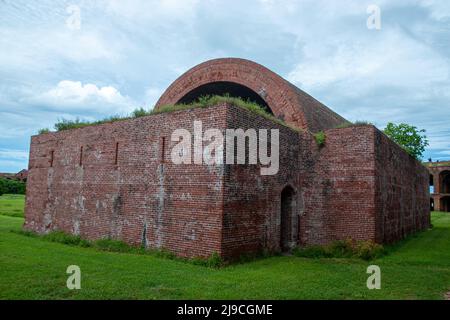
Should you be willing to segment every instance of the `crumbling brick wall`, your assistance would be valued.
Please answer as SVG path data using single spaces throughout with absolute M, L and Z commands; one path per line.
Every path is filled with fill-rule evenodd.
M 175 165 L 170 160 L 170 151 L 173 144 L 170 138 L 174 129 L 185 128 L 192 131 L 193 120 L 202 120 L 205 128 L 225 128 L 226 107 L 217 106 L 209 109 L 199 109 L 161 114 L 136 119 L 41 135 L 32 137 L 24 228 L 42 233 L 60 229 L 90 239 L 110 238 L 123 240 L 134 245 L 142 245 L 153 248 L 164 248 L 182 256 L 206 256 L 221 251 L 222 209 L 222 168 L 197 165 Z M 166 146 L 163 151 L 163 142 Z

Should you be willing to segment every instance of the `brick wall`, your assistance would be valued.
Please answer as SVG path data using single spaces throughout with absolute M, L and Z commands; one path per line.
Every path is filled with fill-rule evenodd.
M 36 136 L 32 137 L 27 191 L 25 228 L 43 233 L 53 230 L 63 230 L 89 239 L 110 238 L 123 240 L 131 244 L 168 249 L 182 256 L 207 256 L 215 251 L 220 253 L 222 220 L 222 168 L 197 165 L 174 165 L 170 160 L 170 150 L 175 143 L 170 141 L 171 132 L 179 127 L 193 131 L 193 120 L 202 120 L 205 128 L 224 128 L 226 108 L 221 105 L 211 108 L 161 114 L 142 118 Z M 162 157 L 162 141 L 164 137 L 166 142 L 164 161 Z
M 376 170 L 376 192 L 377 232 L 376 238 L 378 242 L 393 242 L 401 239 L 415 232 L 428 228 L 430 225 L 430 217 L 429 172 L 421 163 L 408 154 L 400 147 L 380 131 L 374 128 L 374 134 Z
M 273 251 L 280 250 L 280 197 L 282 189 L 290 184 L 296 190 L 299 184 L 299 165 L 298 158 L 301 136 L 302 134 L 283 126 L 239 108 L 231 106 L 227 115 L 228 127 L 233 129 L 240 128 L 246 130 L 250 128 L 258 129 L 279 129 L 279 172 L 275 175 L 261 175 L 260 171 L 261 165 L 227 165 L 224 178 L 223 254 L 227 257 L 235 257 L 246 252 L 257 252 L 266 249 Z M 295 224 L 298 215 L 294 214 L 292 220 L 293 238 L 297 237 L 298 231 Z
M 351 127 L 346 128 L 327 130 L 325 133 L 326 137 L 324 146 L 319 147 L 314 143 L 316 151 L 309 167 L 304 169 L 310 170 L 312 174 L 304 188 L 305 209 L 302 230 L 302 243 L 307 244 L 324 244 L 339 239 L 352 238 L 358 240 L 373 240 L 375 231 L 374 182 L 375 167 L 374 169 L 373 130 L 369 127 Z
M 109 238 L 123 240 L 134 245 L 144 245 L 150 248 L 164 248 L 184 257 L 208 256 L 215 251 L 227 259 L 264 250 L 277 251 L 281 249 L 282 191 L 288 186 L 292 187 L 293 195 L 289 203 L 289 214 L 287 228 L 288 246 L 319 244 L 325 244 L 338 239 L 375 240 L 379 242 L 391 242 L 429 226 L 428 171 L 373 126 L 359 126 L 327 130 L 325 144 L 319 147 L 312 134 L 306 131 L 296 131 L 235 106 L 224 104 L 212 107 L 167 113 L 55 133 L 44 134 L 32 137 L 30 156 L 24 228 L 42 233 L 58 229 L 90 239 Z M 216 128 L 223 132 L 228 128 L 278 129 L 280 133 L 280 165 L 277 175 L 260 175 L 261 165 L 174 165 L 169 157 L 175 142 L 171 142 L 171 134 L 176 129 L 184 128 L 192 133 L 194 119 L 203 121 L 203 129 Z

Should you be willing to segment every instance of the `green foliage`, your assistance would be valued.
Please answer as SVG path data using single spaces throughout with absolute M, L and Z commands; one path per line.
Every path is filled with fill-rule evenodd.
M 379 244 L 375 243 L 371 241 L 364 241 L 357 243 L 357 245 L 355 248 L 355 256 L 364 260 L 372 260 L 380 257 L 386 254 L 387 252 L 383 246 Z
M 371 122 L 358 120 L 359 121 L 351 122 L 344 122 L 341 124 L 335 127 L 336 129 L 345 128 L 353 127 L 364 126 L 368 126 L 373 125 Z
M 91 246 L 90 242 L 81 238 L 80 236 L 71 235 L 63 232 L 61 231 L 54 231 L 42 236 L 43 239 L 48 241 L 60 243 L 74 246 L 89 247 Z
M 294 249 L 293 254 L 298 257 L 315 258 L 359 258 L 365 260 L 372 260 L 380 257 L 386 254 L 386 251 L 383 246 L 370 241 L 355 241 L 349 239 L 343 240 L 335 241 L 328 245 L 323 246 L 317 245 L 302 247 L 298 247 Z
M 79 128 L 87 126 L 91 124 L 90 122 L 81 120 L 78 118 L 77 118 L 74 120 L 64 119 L 59 120 L 54 126 L 56 130 L 57 131 L 61 131 L 71 129 Z
M 347 240 L 343 240 L 333 241 L 328 247 L 328 249 L 332 257 L 341 258 L 350 258 L 354 256 L 355 250 L 355 246 L 354 242 L 350 239 L 345 239 Z
M 210 96 L 201 96 L 197 101 L 195 101 L 189 104 L 165 105 L 151 111 L 147 111 L 142 107 L 134 110 L 129 116 L 113 116 L 101 120 L 95 121 L 82 120 L 78 118 L 73 120 L 65 119 L 64 118 L 58 121 L 54 126 L 56 131 L 60 131 L 85 127 L 88 126 L 114 122 L 124 120 L 163 113 L 172 112 L 197 108 L 204 108 L 223 103 L 229 103 L 249 111 L 270 120 L 294 130 L 298 131 L 298 129 L 288 125 L 281 120 L 268 113 L 264 108 L 257 104 L 248 100 L 244 100 L 235 97 L 214 95 Z M 41 129 L 38 133 L 46 133 L 50 131 L 47 129 Z
M 130 246 L 126 243 L 122 241 L 118 240 L 108 239 L 100 239 L 93 242 L 93 247 L 100 250 L 105 251 L 127 253 L 133 252 L 135 248 L 134 248 Z
M 426 132 L 424 129 L 420 130 L 416 127 L 405 123 L 396 124 L 389 122 L 384 130 L 384 133 L 408 152 L 412 156 L 417 159 L 420 160 L 425 150 L 425 147 L 429 145 L 428 139 L 424 133 Z
M 188 104 L 166 105 L 152 111 L 152 114 L 157 114 L 197 108 L 207 108 L 207 107 L 225 103 L 231 104 L 246 110 L 282 125 L 290 128 L 294 130 L 299 130 L 289 126 L 283 121 L 275 117 L 271 114 L 266 111 L 263 107 L 249 100 L 244 100 L 240 98 L 234 97 L 227 95 L 222 96 L 216 95 L 206 95 L 204 96 L 200 96 L 198 100 Z
M 322 131 L 321 131 L 314 134 L 314 137 L 318 146 L 320 147 L 324 146 L 326 140 L 326 136 L 324 132 Z
M 202 258 L 197 258 L 191 259 L 191 262 L 196 265 L 199 265 L 204 266 L 210 268 L 217 268 L 221 267 L 224 263 L 223 259 L 220 256 L 217 252 L 214 252 L 211 256 L 206 259 Z
M 353 124 L 353 126 L 370 126 L 374 124 L 368 121 L 362 120 L 357 120 L 359 121 L 355 121 Z
M 25 183 L 21 181 L 14 180 L 2 178 L 0 178 L 0 195 L 7 194 L 25 194 L 26 188 L 26 183 Z
M 307 258 L 328 258 L 332 257 L 326 246 L 314 245 L 310 245 L 312 246 L 301 247 L 297 247 L 292 251 L 295 256 Z
M 38 134 L 43 134 L 51 132 L 49 131 L 51 130 L 47 128 L 43 128 L 38 130 Z
M 143 108 L 142 107 L 137 109 L 136 109 L 132 112 L 131 116 L 134 118 L 137 118 L 149 115 L 151 114 L 151 111 L 147 111 Z

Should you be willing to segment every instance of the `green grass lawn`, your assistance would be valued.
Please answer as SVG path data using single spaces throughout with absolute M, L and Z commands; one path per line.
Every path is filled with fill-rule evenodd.
M 15 217 L 23 217 L 24 205 L 24 195 L 22 195 L 4 194 L 0 196 L 0 215 L 5 215 Z
M 0 299 L 443 299 L 446 292 L 450 291 L 450 213 L 432 213 L 434 228 L 410 238 L 393 247 L 390 254 L 374 261 L 368 262 L 357 259 L 310 259 L 291 256 L 278 256 L 216 269 L 194 265 L 190 263 L 144 255 L 104 252 L 91 248 L 84 248 L 55 243 L 11 232 L 22 228 L 23 218 L 0 215 Z M 371 263 L 381 267 L 382 286 L 381 290 L 368 290 L 366 286 L 366 269 Z M 66 286 L 66 267 L 73 264 L 80 266 L 82 275 L 80 290 L 69 290 Z M 0 200 L 1 214 L 5 207 L 2 202 L 15 201 L 7 197 Z

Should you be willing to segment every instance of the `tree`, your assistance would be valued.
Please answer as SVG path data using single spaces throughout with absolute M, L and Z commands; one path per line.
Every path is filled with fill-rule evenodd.
M 402 147 L 412 156 L 417 159 L 420 160 L 425 150 L 425 147 L 429 145 L 424 129 L 420 130 L 416 127 L 405 123 L 396 124 L 389 122 L 384 130 L 385 134 Z
M 5 194 L 25 194 L 26 185 L 24 182 L 13 180 L 8 179 L 0 178 L 0 195 Z

